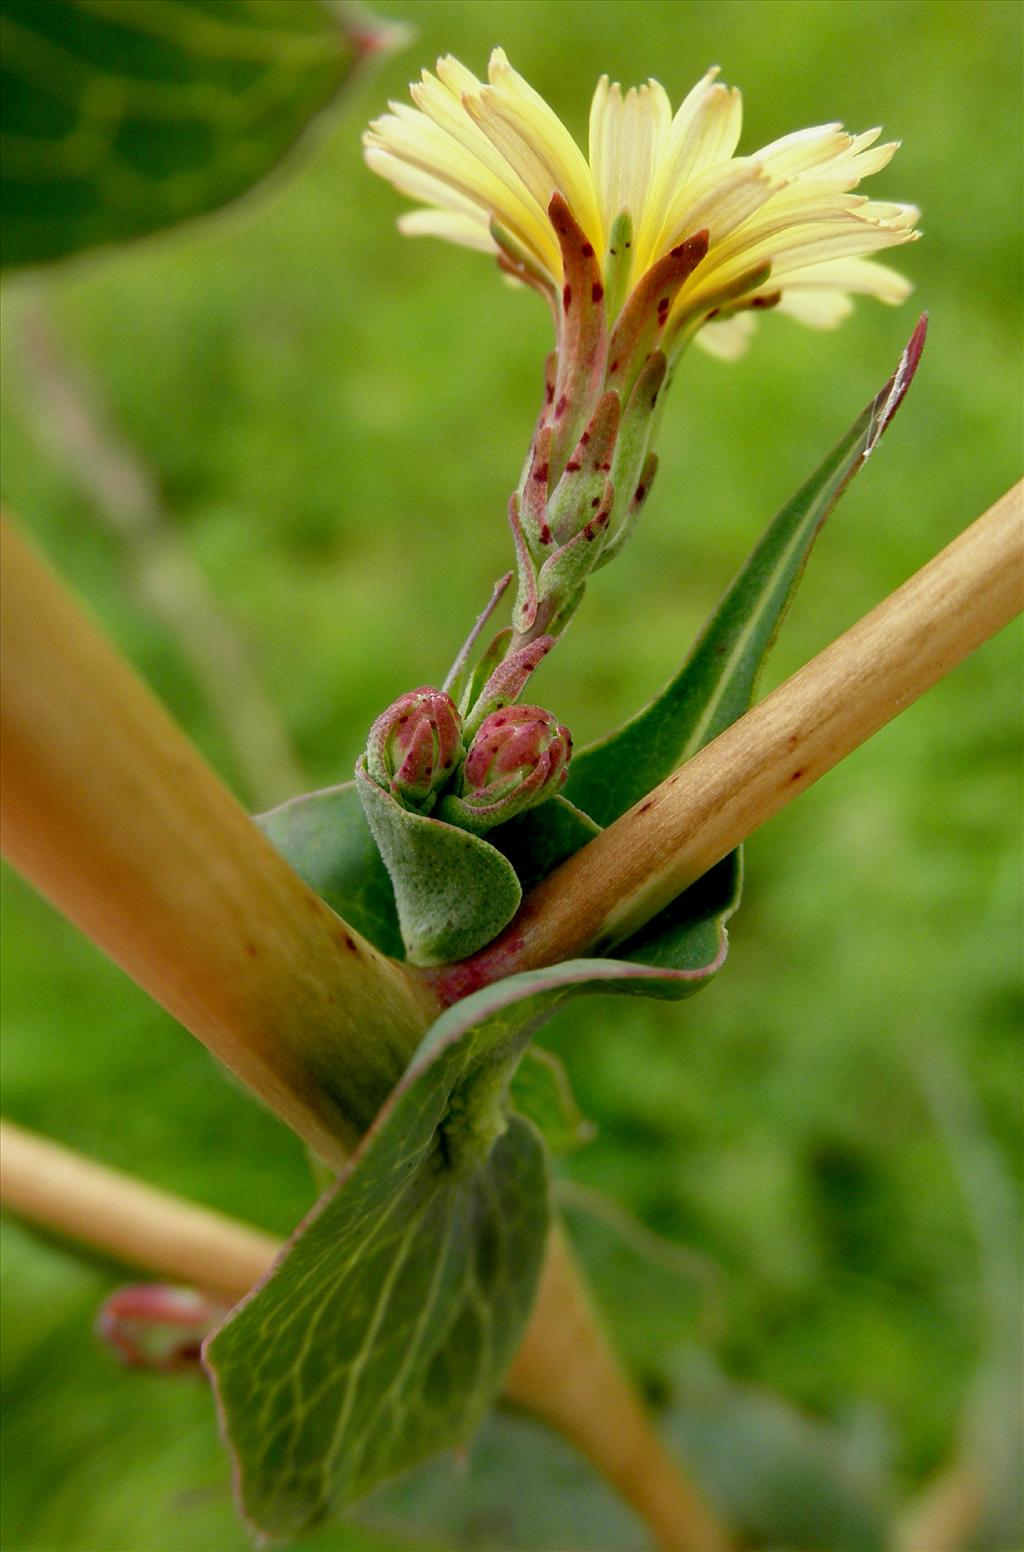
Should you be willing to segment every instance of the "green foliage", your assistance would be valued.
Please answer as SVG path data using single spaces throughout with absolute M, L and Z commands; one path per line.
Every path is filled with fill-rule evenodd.
M 594 1134 L 594 1125 L 585 1118 L 576 1101 L 565 1064 L 550 1051 L 534 1043 L 527 1047 L 522 1061 L 511 1078 L 510 1097 L 513 1108 L 531 1121 L 543 1137 L 551 1153 L 558 1155 L 572 1152 L 589 1142 Z
M 452 1455 L 435 1458 L 409 1476 L 391 1484 L 367 1501 L 363 1522 L 401 1526 L 405 1534 L 398 1552 L 411 1552 L 418 1546 L 429 1552 L 443 1546 L 466 1552 L 566 1552 L 566 1548 L 586 1548 L 586 1552 L 649 1552 L 649 1535 L 630 1509 L 559 1434 L 521 1412 L 498 1408 L 486 1419 L 474 1440 L 470 1467 Z
M 544 878 L 556 867 L 598 834 L 601 827 L 588 816 L 559 794 L 537 808 L 515 817 L 492 834 L 492 842 L 512 863 L 523 887 L 527 889 Z
M 316 0 L 52 0 L 1 0 L 0 17 L 4 63 L 0 140 L 3 159 L 1 261 L 4 267 L 36 264 L 155 231 L 217 208 L 245 192 L 269 172 L 352 75 L 373 33 L 357 27 L 354 13 Z
M 451 50 L 478 71 L 495 40 L 583 135 L 592 84 L 603 69 L 626 84 L 656 75 L 677 101 L 710 62 L 744 90 L 744 151 L 801 124 L 842 117 L 856 130 L 880 120 L 904 144 L 877 194 L 922 202 L 926 239 L 898 257 L 934 319 L 928 362 L 895 455 L 856 481 L 776 650 L 770 680 L 784 677 L 905 578 L 1019 473 L 1019 290 L 1017 77 L 1021 14 L 1006 4 L 703 0 L 681 7 L 563 1 L 543 13 L 519 0 L 390 0 L 422 35 L 272 205 L 242 203 L 229 218 L 47 277 L 47 304 L 61 340 L 99 384 L 115 421 L 160 485 L 174 530 L 249 645 L 314 787 L 343 780 L 394 686 L 441 675 L 488 582 L 510 563 L 500 518 L 520 460 L 551 328 L 535 297 L 504 295 L 482 257 L 388 235 L 401 201 L 361 169 L 357 129 L 437 54 Z M 547 1033 L 599 1135 L 560 1166 L 719 1268 L 718 1293 L 706 1322 L 677 1280 L 648 1275 L 573 1219 L 574 1232 L 619 1346 L 656 1396 L 673 1378 L 672 1347 L 696 1335 L 727 1371 L 853 1428 L 863 1416 L 888 1440 L 898 1495 L 918 1490 L 953 1447 L 987 1309 L 974 1232 L 976 1219 L 913 1075 L 942 1051 L 961 1090 L 973 1096 L 1011 1206 L 999 1241 L 1012 1261 L 1019 1217 L 1019 857 L 1006 837 L 1019 805 L 1019 637 L 1012 631 L 974 656 L 932 694 L 754 838 L 743 928 L 733 936 L 730 977 L 685 1018 L 637 999 L 567 1008 Z M 658 684 L 751 546 L 758 522 L 804 478 L 809 450 L 832 442 L 905 332 L 904 318 L 864 301 L 836 336 L 768 316 L 747 358 L 730 367 L 689 355 L 666 408 L 660 473 L 635 542 L 589 586 L 585 617 L 558 647 L 559 706 L 585 741 L 621 723 Z M 295 1141 L 74 931 L 9 874 L 5 879 L 5 1108 L 15 1117 L 127 1170 L 281 1233 L 308 1203 L 308 1169 Z M 245 1552 L 207 1395 L 198 1387 L 119 1371 L 89 1336 L 110 1275 L 7 1224 L 5 1380 L 5 1539 L 12 1552 Z M 441 1458 L 315 1536 L 318 1550 L 644 1546 L 580 1459 L 547 1434 L 501 1417 L 484 1426 L 467 1465 Z M 177 640 L 132 595 L 130 550 L 105 530 L 76 470 L 41 449 L 32 386 L 32 280 L 8 288 L 4 322 L 5 496 L 228 780 L 244 791 L 244 775 Z M 988 1438 L 1008 1439 L 1007 1407 L 993 1406 Z M 684 1413 L 700 1399 L 691 1385 L 675 1396 Z
M 494 1139 L 491 1084 L 499 1076 L 486 1052 L 457 1050 L 404 1084 L 347 1172 L 267 1281 L 208 1343 L 207 1356 L 238 1465 L 240 1502 L 247 1517 L 262 1533 L 291 1537 L 392 1474 L 467 1435 L 490 1402 L 526 1326 L 545 1244 L 548 1210 L 543 1151 L 530 1125 L 514 1116 Z M 454 1138 L 453 1113 L 483 1133 L 473 1149 L 463 1124 Z
M 406 956 L 418 965 L 435 965 L 465 958 L 494 938 L 513 916 L 522 895 L 512 864 L 487 841 L 463 829 L 406 809 L 369 777 L 362 761 L 357 768 L 357 790 L 370 828 L 391 877 Z
M 622 729 L 580 751 L 570 770 L 565 795 L 602 825 L 610 823 L 745 712 L 752 701 L 757 680 L 800 579 L 814 541 L 840 496 L 873 452 L 913 380 L 923 346 L 925 327 L 921 320 L 894 373 L 807 482 L 775 518 L 732 584 L 679 671 L 657 697 Z
M 392 886 L 378 848 L 366 822 L 354 781 L 349 783 L 296 797 L 255 820 L 304 881 L 333 909 L 383 952 L 401 958 L 403 946 Z
M 267 1535 L 294 1535 L 430 1453 L 465 1439 L 495 1396 L 526 1327 L 549 1228 L 545 1153 L 531 1124 L 509 1110 L 508 1085 L 529 1041 L 567 997 L 599 989 L 640 992 L 669 982 L 678 996 L 701 988 L 718 966 L 698 963 L 702 937 L 692 938 L 690 965 L 664 970 L 609 960 L 580 960 L 508 978 L 459 1002 L 434 1024 L 348 1167 L 295 1237 L 272 1273 L 207 1343 L 205 1351 L 235 1462 L 240 1504 L 248 1520 Z
M 675 1364 L 672 1401 L 663 1422 L 666 1434 L 692 1464 L 710 1498 L 727 1512 L 735 1534 L 742 1542 L 820 1552 L 863 1552 L 886 1545 L 892 1483 L 855 1434 L 802 1414 L 775 1395 L 729 1381 L 700 1351 L 682 1355 Z

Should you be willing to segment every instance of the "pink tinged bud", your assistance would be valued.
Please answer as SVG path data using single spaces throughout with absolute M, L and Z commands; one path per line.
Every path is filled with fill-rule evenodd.
M 488 716 L 473 739 L 463 768 L 461 803 L 480 823 L 488 828 L 546 800 L 558 791 L 566 779 L 572 747 L 571 735 L 550 713 L 536 706 L 516 705 Z
M 377 718 L 370 731 L 367 748 L 367 768 L 373 779 L 406 807 L 426 813 L 433 807 L 437 795 L 453 774 L 461 753 L 461 719 L 453 701 L 446 693 L 431 687 L 421 687 L 402 696 Z
M 222 1322 L 228 1311 L 228 1305 L 200 1291 L 157 1284 L 144 1284 L 125 1287 L 116 1291 L 101 1307 L 96 1326 L 98 1335 L 124 1364 L 134 1367 L 147 1367 L 166 1372 L 200 1371 L 200 1347 L 208 1334 Z
M 474 706 L 467 714 L 463 732 L 464 741 L 469 742 L 491 713 L 503 710 L 516 701 L 523 690 L 530 676 L 555 643 L 552 635 L 542 635 L 503 659 L 489 675 Z

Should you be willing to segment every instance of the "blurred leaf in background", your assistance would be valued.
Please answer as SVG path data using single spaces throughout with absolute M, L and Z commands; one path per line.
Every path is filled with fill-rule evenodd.
M 277 164 L 314 117 L 335 97 L 364 56 L 383 47 L 388 32 L 350 6 L 312 0 L 80 0 L 3 0 L 0 9 L 3 85 L 0 101 L 0 153 L 3 159 L 1 263 L 5 267 L 39 263 L 157 230 L 217 208 L 250 188 Z
M 394 234 L 402 202 L 361 167 L 361 125 L 445 51 L 479 71 L 496 42 L 581 137 L 599 73 L 630 83 L 655 75 L 676 102 L 712 62 L 744 90 L 743 151 L 804 124 L 840 119 L 857 131 L 878 122 L 904 143 L 877 195 L 921 203 L 925 239 L 900 257 L 932 319 L 928 355 L 910 402 L 824 535 L 771 663 L 769 690 L 903 580 L 1018 477 L 1021 404 L 1015 350 L 1020 334 L 1020 9 L 994 0 L 695 0 L 687 5 L 579 0 L 392 0 L 387 13 L 420 29 L 415 46 L 352 85 L 346 112 L 271 202 L 244 200 L 222 218 L 8 284 L 2 388 L 5 497 L 230 783 L 249 794 L 248 766 L 188 643 L 189 607 L 157 616 L 96 472 L 113 435 L 157 494 L 164 540 L 186 558 L 244 651 L 305 786 L 346 781 L 372 718 L 403 689 L 440 676 L 510 555 L 503 517 L 533 423 L 551 325 L 532 295 L 507 293 L 481 256 Z M 632 1367 L 691 1444 L 704 1425 L 683 1357 L 699 1345 L 713 1375 L 863 1440 L 869 1513 L 884 1512 L 927 1483 L 962 1445 L 965 1409 L 990 1396 L 982 1438 L 1009 1437 L 1013 1385 L 988 1386 L 990 1280 L 978 1223 L 997 1209 L 1006 1262 L 1019 1267 L 1020 1140 L 1019 631 L 988 646 L 751 840 L 746 900 L 725 977 L 688 1008 L 588 1004 L 560 1015 L 549 1036 L 596 1138 L 558 1163 L 565 1179 L 616 1204 L 715 1270 L 709 1290 L 651 1265 L 604 1222 L 573 1210 L 570 1225 Z M 616 725 L 662 684 L 765 523 L 872 394 L 913 320 L 864 303 L 834 337 L 769 316 L 743 362 L 684 361 L 659 443 L 663 467 L 636 540 L 596 583 L 537 691 L 582 742 Z M 16 879 L 5 877 L 5 1107 L 13 1118 L 149 1180 L 283 1233 L 313 1196 L 300 1145 L 216 1070 L 204 1052 Z M 117 1275 L 11 1226 L 7 1276 L 5 1544 L 19 1552 L 223 1552 L 242 1547 L 207 1393 L 198 1386 L 120 1372 L 92 1342 L 91 1320 Z M 532 1431 L 513 1508 L 586 1538 L 593 1521 L 569 1510 L 583 1468 Z M 425 1545 L 469 1548 L 501 1542 L 476 1494 L 495 1461 L 489 1432 L 462 1477 L 449 1460 L 436 1465 L 464 1517 L 420 1516 Z M 991 1163 L 968 1193 L 920 1079 L 942 1054 Z M 317 1536 L 317 1548 L 408 1548 L 419 1498 Z M 75 446 L 51 422 L 68 363 L 89 383 L 101 439 Z M 62 352 L 55 379 L 39 352 L 39 311 Z

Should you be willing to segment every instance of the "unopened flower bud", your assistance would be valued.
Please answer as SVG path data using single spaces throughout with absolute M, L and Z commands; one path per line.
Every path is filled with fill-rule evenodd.
M 482 723 L 471 744 L 462 771 L 460 798 L 446 798 L 442 807 L 442 817 L 481 833 L 550 798 L 565 782 L 572 746 L 571 734 L 548 712 L 536 706 L 515 705 L 489 715 Z
M 453 774 L 461 753 L 461 720 L 452 699 L 445 692 L 429 687 L 421 687 L 402 696 L 377 718 L 370 731 L 366 756 L 368 772 L 379 785 L 387 790 L 406 807 L 428 813 L 435 803 L 437 795 Z
M 153 1368 L 166 1372 L 199 1370 L 201 1345 L 206 1336 L 223 1321 L 228 1311 L 228 1304 L 197 1290 L 158 1284 L 143 1284 L 120 1288 L 105 1301 L 97 1321 L 97 1332 L 110 1349 L 128 1366 Z

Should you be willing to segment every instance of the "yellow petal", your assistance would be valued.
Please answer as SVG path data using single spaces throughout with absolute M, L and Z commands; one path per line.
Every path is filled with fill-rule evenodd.
M 711 72 L 689 93 L 670 127 L 660 165 L 653 179 L 643 222 L 637 232 L 635 262 L 643 270 L 672 245 L 682 225 L 680 207 L 700 196 L 700 180 L 710 169 L 721 166 L 724 170 L 738 143 L 742 119 L 742 101 L 739 92 L 714 83 L 715 70 Z M 698 190 L 691 195 L 690 185 L 699 184 Z
M 557 259 L 557 245 L 553 242 L 546 212 L 463 108 L 462 92 L 480 88 L 481 83 L 454 59 L 438 60 L 438 78 L 424 70 L 421 81 L 410 86 L 411 95 L 421 111 L 481 163 L 505 191 L 506 213 L 517 212 L 518 231 L 531 239 L 529 245 L 548 266 Z
M 601 77 L 594 95 L 590 117 L 590 163 L 605 237 L 620 212 L 628 209 L 636 231 L 641 225 L 655 171 L 663 156 L 671 123 L 671 107 L 663 88 L 654 80 L 623 94 L 618 82 L 610 85 L 607 76 Z
M 903 302 L 913 289 L 913 285 L 905 276 L 882 263 L 868 258 L 851 257 L 835 259 L 816 265 L 809 265 L 793 270 L 787 282 L 787 297 L 791 288 L 803 293 L 820 288 L 828 289 L 837 288 L 849 293 L 870 295 L 890 305 L 897 305 Z
M 787 286 L 776 310 L 788 315 L 807 326 L 822 329 L 832 329 L 838 327 L 853 310 L 853 304 L 846 292 L 833 288 L 805 291 Z
M 374 144 L 368 144 L 364 151 L 364 158 L 369 167 L 392 183 L 400 192 L 414 199 L 472 217 L 481 216 L 480 206 L 455 190 L 449 183 L 428 173 Z
M 782 178 L 804 173 L 836 158 L 850 149 L 852 139 L 837 122 L 794 132 L 778 139 L 756 152 L 756 158 L 763 163 L 773 177 Z
M 421 209 L 401 214 L 397 222 L 399 230 L 406 236 L 432 236 L 442 238 L 459 245 L 495 254 L 499 251 L 491 235 L 486 220 L 476 214 L 471 215 L 436 209 Z
M 779 250 L 778 257 L 773 258 L 773 279 L 780 280 L 798 269 L 825 261 L 864 255 L 914 239 L 915 233 L 891 231 L 866 224 L 849 223 L 836 230 L 829 231 L 810 229 L 805 240 L 794 239 Z
M 666 251 L 686 236 L 707 227 L 712 245 L 722 243 L 735 229 L 747 221 L 772 197 L 773 189 L 759 163 L 745 159 L 736 159 L 720 167 L 708 169 L 703 176 L 688 184 L 669 208 L 657 245 L 660 250 Z
M 696 342 L 709 354 L 725 361 L 737 360 L 746 351 L 750 338 L 757 328 L 757 318 L 749 312 L 741 312 L 733 316 L 705 323 L 696 337 Z
M 392 113 L 372 123 L 363 141 L 369 150 L 379 150 L 438 183 L 447 185 L 463 202 L 470 201 L 487 215 L 491 213 L 546 264 L 557 263 L 557 249 L 534 205 L 490 169 L 488 165 L 423 112 L 397 104 Z M 408 181 L 400 182 L 391 165 L 371 161 L 367 161 L 398 187 L 418 199 L 427 199 L 425 194 L 413 190 Z M 451 200 L 438 200 L 446 208 L 451 208 Z
M 589 167 L 571 135 L 543 99 L 511 67 L 501 49 L 493 51 L 489 67 L 490 85 L 463 96 L 464 105 L 472 118 L 545 210 L 556 190 L 562 194 L 595 247 L 602 247 L 603 235 Z
M 397 106 L 371 126 L 366 138 L 368 164 L 425 207 L 402 218 L 402 229 L 494 252 L 493 230 L 504 229 L 502 243 L 535 278 L 562 283 L 562 254 L 547 210 L 556 190 L 602 261 L 605 305 L 617 314 L 636 285 L 673 247 L 706 228 L 709 252 L 680 290 L 672 310 L 676 329 L 665 338 L 681 342 L 692 335 L 704 314 L 721 306 L 724 315 L 706 326 L 709 350 L 735 355 L 753 329 L 750 302 L 771 297 L 789 314 L 817 327 L 835 326 L 849 309 L 851 296 L 862 292 L 891 303 L 904 299 L 910 283 L 871 256 L 916 238 L 917 207 L 870 199 L 856 191 L 862 180 L 886 167 L 899 143 L 879 143 L 879 128 L 851 135 L 837 123 L 820 124 L 774 139 L 752 158 L 735 156 L 743 116 L 740 94 L 720 84 L 713 68 L 692 89 L 674 116 L 663 88 L 653 81 L 627 91 L 601 77 L 590 113 L 590 165 L 554 112 L 495 49 L 485 84 L 454 58 L 443 58 L 411 88 L 416 108 Z M 606 252 L 611 228 L 625 211 L 630 218 L 614 256 Z

